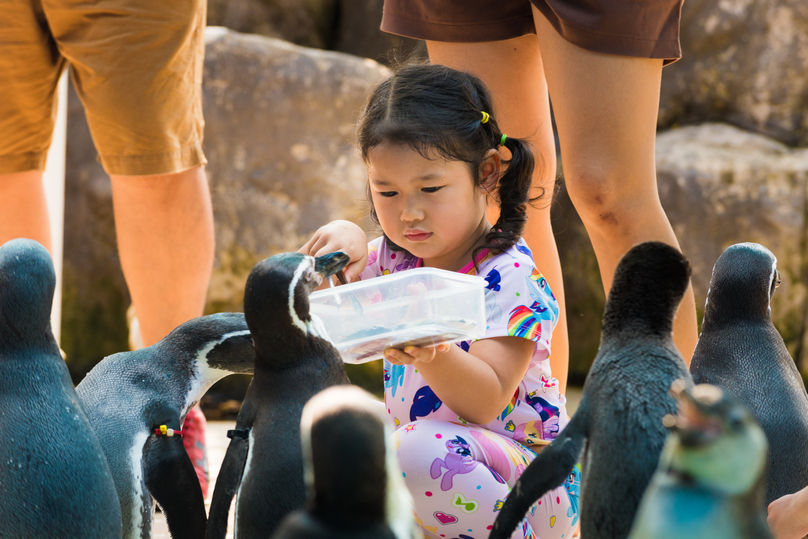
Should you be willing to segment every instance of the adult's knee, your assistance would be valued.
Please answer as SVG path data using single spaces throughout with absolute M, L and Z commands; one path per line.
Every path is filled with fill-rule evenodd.
M 579 215 L 590 233 L 595 231 L 605 236 L 625 234 L 634 229 L 641 223 L 645 209 L 659 204 L 655 178 L 652 177 L 645 181 L 638 181 L 614 171 L 592 168 L 584 168 L 574 171 L 565 171 L 565 181 L 569 195 Z

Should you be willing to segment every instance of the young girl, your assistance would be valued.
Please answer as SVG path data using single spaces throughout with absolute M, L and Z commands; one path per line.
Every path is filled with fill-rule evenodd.
M 438 65 L 422 65 L 403 68 L 373 91 L 358 129 L 359 148 L 368 167 L 368 190 L 373 216 L 385 234 L 367 245 L 363 229 L 348 221 L 335 221 L 319 229 L 300 251 L 317 256 L 339 250 L 352 257 L 345 273 L 347 280 L 367 279 L 423 266 L 483 276 L 486 280 L 487 331 L 483 339 L 450 345 L 385 351 L 385 405 L 395 427 L 394 442 L 407 485 L 415 500 L 415 516 L 429 537 L 470 539 L 487 537 L 499 510 L 519 475 L 535 456 L 533 448 L 549 443 L 566 423 L 565 401 L 549 368 L 550 338 L 558 316 L 558 305 L 521 237 L 534 164 L 531 151 L 524 141 L 508 137 L 499 131 L 488 91 L 476 77 Z M 573 473 L 567 483 L 550 492 L 533 507 L 514 537 L 569 538 L 576 520 L 580 474 Z M 493 226 L 486 220 L 487 199 L 497 200 L 501 216 Z M 512 154 L 506 162 L 499 153 L 503 146 Z

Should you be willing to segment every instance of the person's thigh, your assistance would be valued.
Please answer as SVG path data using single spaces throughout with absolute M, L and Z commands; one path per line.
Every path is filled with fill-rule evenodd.
M 203 125 L 201 103 L 201 84 L 204 48 L 205 0 L 115 0 L 101 3 L 89 0 L 41 0 L 55 39 L 62 53 L 71 64 L 74 84 L 85 107 L 88 121 L 101 161 L 109 174 L 142 175 L 172 173 L 205 163 L 201 148 Z
M 57 49 L 42 11 L 31 0 L 0 0 L 0 174 L 21 172 L 29 170 L 44 170 L 55 118 L 55 90 L 65 62 Z
M 593 52 L 574 45 L 563 39 L 543 16 L 534 7 L 534 16 L 557 127 L 566 185 L 572 201 L 586 228 L 597 258 L 604 289 L 608 295 L 617 263 L 632 246 L 645 241 L 661 241 L 678 248 L 680 247 L 659 199 L 655 161 L 655 142 L 663 60 L 622 56 Z M 692 288 L 688 288 L 674 322 L 675 342 L 688 364 L 697 340 L 697 323 Z
M 654 149 L 663 60 L 659 59 L 638 58 L 593 52 L 574 45 L 562 38 L 543 16 L 534 8 L 538 38 L 544 61 L 544 69 L 553 106 L 567 186 L 576 206 L 602 206 L 608 210 L 608 205 L 633 201 L 637 204 L 657 199 Z

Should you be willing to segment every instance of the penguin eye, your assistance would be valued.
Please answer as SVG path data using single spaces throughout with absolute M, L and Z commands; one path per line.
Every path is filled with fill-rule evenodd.
M 737 412 L 732 412 L 728 418 L 728 423 L 731 430 L 736 431 L 740 430 L 743 427 L 744 419 L 741 413 Z
M 775 270 L 775 288 L 779 287 L 781 283 L 781 279 L 779 271 Z
M 305 280 L 310 281 L 314 280 L 315 276 L 315 272 L 313 268 L 309 268 L 305 271 L 304 276 Z

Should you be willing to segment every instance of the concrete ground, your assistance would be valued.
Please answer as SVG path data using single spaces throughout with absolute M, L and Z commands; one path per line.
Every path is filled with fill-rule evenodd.
M 207 421 L 206 438 L 209 465 L 210 483 L 206 504 L 208 511 L 215 485 L 215 481 L 221 466 L 229 441 L 226 435 L 227 430 L 235 429 L 235 421 Z M 580 401 L 582 389 L 578 387 L 569 387 L 567 391 L 567 410 L 570 417 L 575 412 Z M 153 539 L 170 539 L 163 513 L 156 513 Z M 228 532 L 227 539 L 233 539 L 233 503 L 228 524 Z

